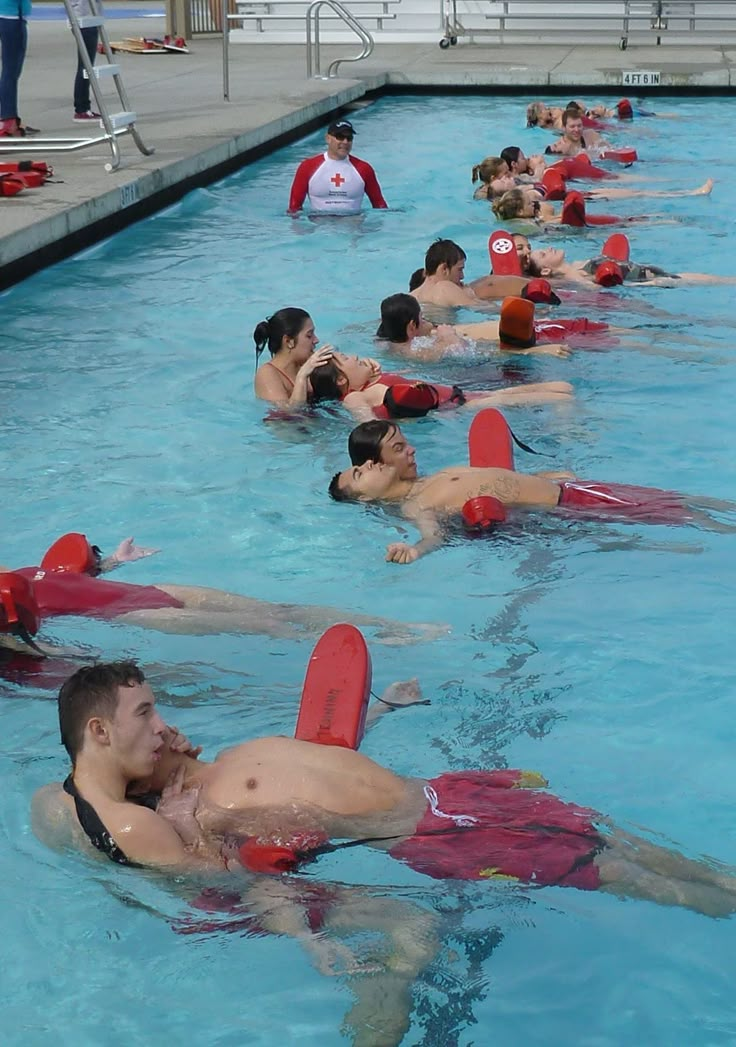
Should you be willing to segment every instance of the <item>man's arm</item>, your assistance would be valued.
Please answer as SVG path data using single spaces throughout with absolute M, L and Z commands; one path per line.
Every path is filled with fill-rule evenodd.
M 159 549 L 141 547 L 134 544 L 134 539 L 132 536 L 122 540 L 116 550 L 109 556 L 104 558 L 100 561 L 99 568 L 100 573 L 106 573 L 118 567 L 124 563 L 132 562 L 159 553 Z
M 426 511 L 419 511 L 415 513 L 410 509 L 404 513 L 415 525 L 422 536 L 420 541 L 412 545 L 408 543 L 399 542 L 391 543 L 387 546 L 386 561 L 401 564 L 408 564 L 429 553 L 443 544 L 444 538 L 439 519 L 433 513 Z
M 313 174 L 323 161 L 323 155 L 306 159 L 300 163 L 295 174 L 290 193 L 288 208 L 288 214 L 298 213 L 301 209 L 308 193 L 309 181 Z
M 363 179 L 365 187 L 365 191 L 373 208 L 383 209 L 387 209 L 388 205 L 383 196 L 376 176 L 373 167 L 365 161 L 357 158 L 350 157 L 350 161 L 359 173 Z

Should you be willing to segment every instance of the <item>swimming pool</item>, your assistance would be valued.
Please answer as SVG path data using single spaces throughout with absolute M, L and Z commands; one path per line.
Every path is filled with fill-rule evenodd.
M 387 98 L 356 114 L 356 153 L 374 164 L 391 210 L 331 223 L 283 216 L 294 165 L 320 147 L 321 133 L 293 145 L 3 294 L 4 470 L 4 563 L 33 564 L 59 532 L 79 528 L 109 551 L 127 533 L 163 552 L 118 574 L 129 581 L 205 584 L 277 600 L 320 602 L 412 620 L 449 622 L 453 635 L 427 646 L 372 646 L 375 683 L 418 675 L 433 704 L 384 718 L 365 740 L 363 751 L 402 773 L 429 776 L 447 768 L 509 765 L 540 769 L 561 797 L 590 805 L 628 826 L 645 826 L 687 849 L 736 864 L 730 760 L 733 737 L 730 710 L 733 537 L 690 529 L 572 523 L 534 518 L 491 541 L 461 539 L 408 569 L 383 564 L 383 547 L 397 532 L 380 513 L 328 503 L 325 484 L 344 459 L 348 422 L 336 414 L 302 425 L 262 424 L 263 406 L 252 400 L 252 330 L 259 319 L 288 304 L 311 310 L 320 339 L 371 354 L 379 299 L 404 287 L 432 238 L 449 235 L 466 249 L 469 277 L 487 271 L 488 207 L 471 199 L 470 167 L 496 148 L 516 141 L 528 152 L 547 143 L 543 132 L 521 130 L 527 98 Z M 34 788 L 65 773 L 51 692 L 0 683 L 2 805 L 0 886 L 9 952 L 1 1019 L 8 1043 L 130 1044 L 183 1033 L 196 1042 L 338 1044 L 354 981 L 318 974 L 295 941 L 242 934 L 174 935 L 169 921 L 189 911 L 179 889 L 137 873 L 45 850 L 30 833 L 27 804 Z M 601 894 L 431 882 L 379 853 L 360 850 L 325 857 L 300 880 L 356 885 L 440 917 L 444 946 L 415 989 L 409 1044 L 730 1043 L 736 1035 L 729 975 L 733 924 Z M 518 434 L 555 457 L 539 465 L 518 454 L 520 468 L 570 467 L 580 474 L 732 498 L 736 471 L 728 442 L 734 389 L 731 289 L 624 290 L 600 314 L 639 329 L 649 353 L 628 348 L 520 363 L 530 378 L 570 378 L 579 397 L 571 408 L 517 410 L 510 419 Z M 176 637 L 79 619 L 58 619 L 44 635 L 102 650 L 106 657 L 136 656 L 146 668 L 168 716 L 213 754 L 232 741 L 269 732 L 291 733 L 309 645 L 250 636 Z M 676 222 L 632 229 L 633 254 L 678 270 L 734 271 L 725 186 L 736 148 L 722 133 L 718 100 L 660 100 L 682 119 L 635 124 L 624 133 L 660 186 L 697 185 L 710 172 L 718 181 L 712 198 L 618 202 L 601 210 L 671 214 Z M 407 425 L 424 470 L 464 460 L 467 420 L 447 415 Z M 595 231 L 555 236 L 573 258 L 592 256 L 602 238 Z M 496 368 L 476 360 L 427 372 L 479 382 Z M 717 155 L 706 172 L 701 143 L 710 139 Z M 375 947 L 368 930 L 355 939 L 365 955 Z M 635 312 L 644 301 L 673 317 Z

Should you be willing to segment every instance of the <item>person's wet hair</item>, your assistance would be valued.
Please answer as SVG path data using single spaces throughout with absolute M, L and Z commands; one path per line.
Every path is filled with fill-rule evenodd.
M 338 471 L 332 478 L 328 487 L 328 492 L 331 498 L 338 502 L 346 502 L 355 500 L 354 495 L 345 487 L 340 485 L 340 480 L 342 473 Z
M 335 361 L 331 359 L 321 366 L 316 367 L 310 374 L 311 393 L 310 402 L 315 403 L 325 400 L 333 401 L 340 400 L 347 390 L 346 377 Z
M 480 163 L 472 167 L 472 182 L 480 181 L 482 183 L 487 185 L 499 176 L 504 164 L 508 162 L 504 157 L 491 156 L 486 158 Z
M 527 121 L 527 127 L 531 127 L 538 126 L 541 114 L 545 111 L 547 107 L 543 102 L 538 101 L 532 103 L 528 106 L 526 111 Z
M 120 661 L 82 667 L 66 680 L 59 691 L 58 700 L 58 711 L 61 740 L 73 763 L 82 747 L 86 725 L 92 717 L 97 716 L 112 719 L 116 712 L 119 700 L 118 687 L 140 685 L 146 681 L 142 671 L 134 661 Z
M 412 274 L 409 281 L 409 292 L 413 291 L 419 287 L 424 283 L 426 276 L 425 268 L 416 269 Z
M 376 462 L 381 461 L 381 446 L 384 440 L 397 430 L 395 423 L 384 419 L 376 419 L 361 424 L 354 428 L 350 434 L 348 442 L 348 451 L 351 462 L 354 466 L 359 466 L 370 460 Z
M 522 150 L 518 146 L 510 146 L 503 149 L 500 154 L 500 158 L 507 163 L 510 170 L 513 163 L 517 163 Z
M 299 308 L 283 308 L 257 325 L 253 333 L 253 338 L 255 345 L 256 365 L 261 354 L 267 345 L 271 356 L 275 355 L 281 348 L 284 337 L 296 339 L 302 330 L 306 321 L 310 319 L 310 314 Z
M 562 112 L 562 124 L 565 128 L 570 119 L 578 119 L 582 117 L 583 111 L 576 105 L 569 106 Z
M 381 321 L 375 337 L 398 343 L 405 343 L 407 339 L 407 330 L 409 322 L 419 323 L 421 315 L 421 308 L 419 302 L 413 296 L 403 293 L 398 293 L 384 299 L 381 304 Z
M 507 221 L 521 216 L 525 206 L 525 198 L 523 192 L 519 189 L 514 189 L 508 191 L 492 202 L 492 209 L 497 218 L 502 221 Z
M 449 269 L 461 261 L 465 261 L 467 256 L 459 245 L 448 239 L 438 239 L 431 244 L 426 253 L 424 269 L 427 275 L 434 275 L 441 264 L 446 264 Z

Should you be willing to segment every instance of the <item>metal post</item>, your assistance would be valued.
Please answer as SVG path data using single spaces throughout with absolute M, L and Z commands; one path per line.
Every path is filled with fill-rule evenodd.
M 229 69 L 229 41 L 228 0 L 221 0 L 222 39 L 223 45 L 223 97 L 225 101 L 230 101 Z

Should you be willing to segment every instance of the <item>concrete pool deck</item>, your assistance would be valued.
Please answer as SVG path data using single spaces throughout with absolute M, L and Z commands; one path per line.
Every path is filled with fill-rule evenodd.
M 441 52 L 436 43 L 380 44 L 364 62 L 342 66 L 339 80 L 306 80 L 304 45 L 235 45 L 230 48 L 230 103 L 223 100 L 221 38 L 194 38 L 190 55 L 118 55 L 142 140 L 156 151 L 150 158 L 140 154 L 130 136 L 121 137 L 122 163 L 119 170 L 108 174 L 103 167 L 110 157 L 109 147 L 100 145 L 72 153 L 2 153 L 0 160 L 47 159 L 60 181 L 0 201 L 0 289 L 164 206 L 191 189 L 233 171 L 272 144 L 324 123 L 328 114 L 375 91 L 420 88 L 456 88 L 552 92 L 556 89 L 583 88 L 625 94 L 636 90 L 621 87 L 621 69 L 660 70 L 664 90 L 712 90 L 725 93 L 736 88 L 736 48 L 631 46 L 623 53 L 616 46 L 556 45 L 500 46 L 462 40 L 458 46 Z M 71 96 L 76 57 L 73 40 L 64 21 L 41 21 L 29 23 L 29 50 L 19 90 L 23 117 L 49 137 L 80 137 L 85 128 L 72 122 Z M 163 18 L 109 21 L 110 37 L 164 35 Z M 322 45 L 323 62 L 355 52 L 355 44 Z

